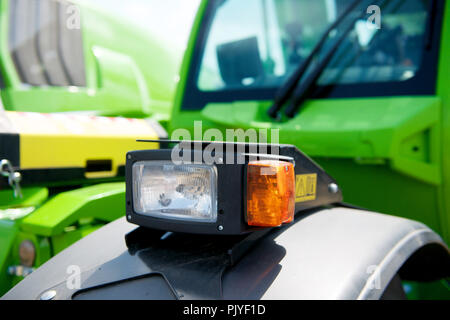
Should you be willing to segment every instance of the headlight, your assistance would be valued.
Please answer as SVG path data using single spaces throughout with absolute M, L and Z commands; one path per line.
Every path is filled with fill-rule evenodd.
M 269 153 L 266 146 L 260 154 L 252 149 L 255 145 L 214 142 L 181 142 L 172 150 L 158 150 L 136 151 L 127 153 L 126 174 L 126 217 L 129 222 L 148 228 L 174 232 L 231 235 L 238 235 L 290 223 L 294 220 L 294 214 L 305 210 L 342 201 L 342 195 L 339 188 L 330 188 L 336 182 L 310 159 L 293 146 L 283 145 L 272 148 Z M 172 161 L 174 150 L 182 157 L 182 161 Z M 204 154 L 214 149 L 214 153 Z M 230 158 L 235 161 L 230 163 Z
M 134 211 L 139 214 L 159 218 L 214 223 L 217 219 L 217 171 L 215 166 L 201 165 L 189 164 L 191 165 L 176 165 L 170 162 L 164 161 L 141 161 L 133 164 L 133 195 Z

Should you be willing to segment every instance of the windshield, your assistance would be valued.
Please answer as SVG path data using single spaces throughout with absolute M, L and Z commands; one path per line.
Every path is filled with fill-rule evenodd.
M 298 65 L 306 59 L 326 29 L 353 0 L 226 0 L 221 3 L 214 14 L 200 59 L 196 82 L 199 91 L 207 92 L 231 89 L 260 88 L 273 88 L 281 86 Z M 369 7 L 374 1 L 362 1 L 357 13 L 368 12 L 366 18 L 358 21 L 318 81 L 319 85 L 392 82 L 401 82 L 414 78 L 421 66 L 427 33 L 427 20 L 431 0 L 388 0 L 383 7 Z M 324 54 L 338 36 L 341 29 L 331 33 L 321 53 Z

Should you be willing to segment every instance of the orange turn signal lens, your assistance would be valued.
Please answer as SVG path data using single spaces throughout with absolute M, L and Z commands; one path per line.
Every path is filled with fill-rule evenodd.
M 251 226 L 272 227 L 279 226 L 285 223 L 289 223 L 293 221 L 295 208 L 295 180 L 294 165 L 290 162 L 266 160 L 264 161 L 253 161 L 248 164 L 247 173 L 247 224 Z

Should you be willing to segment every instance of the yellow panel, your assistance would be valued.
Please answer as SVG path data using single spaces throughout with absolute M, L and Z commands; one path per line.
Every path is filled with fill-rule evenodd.
M 113 170 L 108 172 L 87 173 L 88 178 L 116 176 L 118 166 L 125 165 L 125 154 L 130 150 L 152 149 L 159 148 L 157 143 L 138 143 L 135 139 L 158 139 L 157 133 L 145 120 L 139 119 L 112 118 L 77 115 L 26 113 L 8 112 L 7 115 L 20 135 L 20 151 L 21 169 L 60 168 L 86 167 L 87 160 L 111 160 Z

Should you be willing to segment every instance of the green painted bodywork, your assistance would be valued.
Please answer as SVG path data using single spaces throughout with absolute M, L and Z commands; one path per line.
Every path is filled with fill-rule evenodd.
M 22 190 L 22 198 L 14 198 L 12 189 L 8 190 L 0 190 L 0 210 L 15 207 L 36 207 L 42 204 L 48 197 L 48 189 L 40 187 L 36 187 L 34 188 L 26 188 Z
M 19 228 L 16 222 L 12 221 L 4 220 L 0 220 L 0 241 L 1 245 L 0 256 L 0 295 L 4 294 L 8 288 L 12 287 L 13 281 L 13 277 L 7 275 L 7 269 L 12 263 L 13 258 L 12 257 L 13 247 L 15 242 L 18 237 Z
M 343 191 L 345 201 L 375 211 L 404 217 L 423 222 L 441 235 L 446 242 L 450 244 L 450 196 L 450 192 L 450 64 L 450 5 L 445 6 L 437 84 L 437 94 L 433 96 L 401 96 L 377 98 L 355 98 L 310 100 L 305 103 L 300 113 L 294 118 L 276 122 L 266 115 L 272 101 L 238 101 L 231 103 L 210 103 L 202 111 L 189 111 L 181 108 L 191 63 L 202 21 L 208 1 L 204 0 L 201 5 L 192 32 L 181 70 L 181 77 L 169 126 L 169 134 L 179 128 L 188 129 L 192 138 L 196 140 L 203 138 L 194 135 L 194 121 L 201 121 L 203 132 L 210 128 L 220 129 L 225 140 L 227 129 L 238 128 L 279 129 L 279 142 L 297 146 L 316 161 L 337 180 Z M 421 285 L 410 285 L 413 291 L 409 297 L 424 297 L 416 290 L 422 290 Z M 440 297 L 450 298 L 450 292 L 447 287 Z M 439 291 L 422 288 L 424 292 Z M 172 140 L 180 138 L 172 135 Z
M 84 219 L 94 219 L 103 222 L 108 222 L 123 216 L 125 200 L 125 183 L 110 183 L 91 186 L 61 193 L 55 196 L 32 214 L 24 218 L 21 225 L 22 230 L 26 232 L 49 237 L 64 233 L 66 228 L 80 222 Z
M 47 200 L 48 192 L 46 188 L 24 189 L 24 196 L 22 203 L 11 204 L 9 208 L 16 208 L 32 206 L 36 208 L 32 213 L 17 220 L 7 219 L 0 219 L 0 241 L 1 245 L 0 256 L 0 295 L 4 294 L 11 287 L 24 278 L 8 275 L 8 267 L 20 265 L 19 246 L 23 240 L 29 240 L 34 243 L 36 250 L 36 259 L 33 267 L 38 267 L 50 258 L 85 236 L 101 227 L 106 223 L 113 221 L 124 215 L 125 201 L 125 186 L 124 182 L 93 185 L 59 193 Z M 3 193 L 10 192 L 10 190 L 0 192 L 0 199 Z

